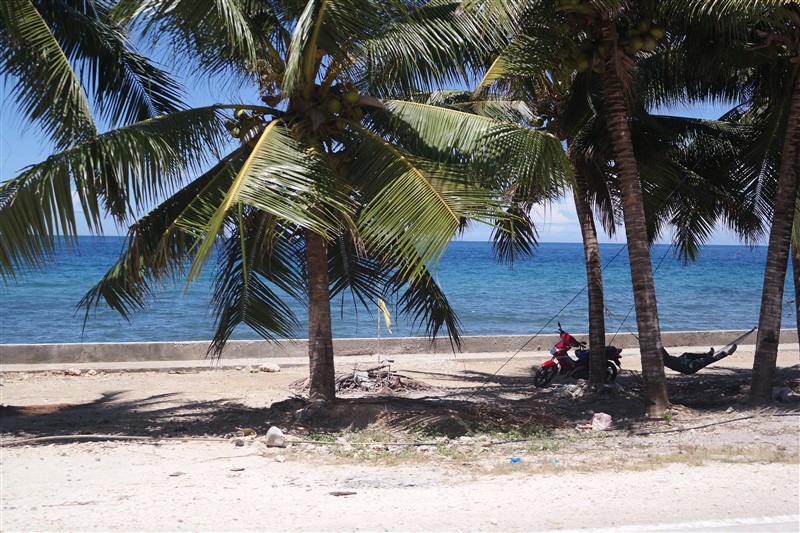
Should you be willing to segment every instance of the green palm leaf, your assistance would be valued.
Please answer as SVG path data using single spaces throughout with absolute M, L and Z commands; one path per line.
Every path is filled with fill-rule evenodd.
M 11 0 L 0 3 L 0 69 L 4 76 L 11 76 L 15 83 L 11 86 L 14 100 L 25 115 L 41 125 L 45 134 L 60 148 L 65 148 L 78 140 L 95 136 L 97 131 L 86 94 L 62 47 L 37 9 L 30 0 Z
M 253 13 L 256 7 L 243 0 L 120 0 L 115 7 L 114 12 L 117 19 L 139 30 L 145 35 L 153 35 L 155 44 L 165 37 L 169 39 L 170 57 L 180 65 L 195 71 L 199 68 L 205 73 L 220 74 L 244 79 L 243 72 L 252 70 L 257 60 L 257 40 L 251 26 Z M 273 25 L 277 25 L 272 12 L 266 9 L 257 9 L 259 19 L 271 18 Z
M 551 134 L 483 116 L 422 104 L 388 100 L 385 107 L 390 111 L 395 122 L 407 125 L 408 135 L 416 138 L 417 142 L 412 146 L 412 150 L 421 150 L 434 159 L 455 160 L 469 165 L 485 176 L 493 176 L 492 182 L 501 189 L 506 188 L 511 178 L 520 186 L 543 191 L 559 191 L 566 185 L 572 170 L 559 140 Z
M 254 254 L 260 247 L 257 242 L 264 234 L 259 231 L 254 232 L 243 228 L 241 234 L 248 238 L 241 238 L 239 233 L 233 232 L 221 249 L 219 261 L 222 265 L 215 274 L 214 290 L 211 303 L 216 319 L 217 329 L 209 351 L 219 355 L 236 327 L 242 324 L 249 326 L 263 338 L 273 340 L 277 337 L 289 338 L 294 336 L 299 324 L 293 311 L 272 288 L 265 277 L 259 272 L 274 272 L 278 270 L 285 270 L 285 265 L 280 259 L 280 254 Z M 248 226 L 247 218 L 258 223 L 261 216 L 257 215 L 244 218 L 239 222 Z
M 187 219 L 210 217 L 223 198 L 238 169 L 244 162 L 247 156 L 247 148 L 242 147 L 225 158 L 211 169 L 174 194 L 132 225 L 128 233 L 126 245 L 119 259 L 104 276 L 82 299 L 78 306 L 84 308 L 88 319 L 90 310 L 103 302 L 127 320 L 135 310 L 144 308 L 164 279 L 176 279 L 184 273 L 186 262 L 192 257 L 198 241 L 197 237 L 185 229 Z
M 76 235 L 74 193 L 90 227 L 100 232 L 103 208 L 98 201 L 105 199 L 107 210 L 119 206 L 115 212 L 122 221 L 128 207 L 135 210 L 147 205 L 177 186 L 187 173 L 198 170 L 208 159 L 210 150 L 222 142 L 222 117 L 216 107 L 209 107 L 180 112 L 117 129 L 82 142 L 24 170 L 18 177 L 0 184 L 0 269 L 4 277 L 17 265 L 39 266 L 53 248 L 56 235 L 64 235 L 67 239 Z
M 337 187 L 332 171 L 323 158 L 313 149 L 294 140 L 280 121 L 273 121 L 261 133 L 250 155 L 243 165 L 213 216 L 207 220 L 199 220 L 193 230 L 198 236 L 202 235 L 202 242 L 189 274 L 191 279 L 199 274 L 213 247 L 215 237 L 221 234 L 224 222 L 230 211 L 238 204 L 248 205 L 274 215 L 281 219 L 324 235 L 336 229 L 338 222 L 331 213 L 342 210 L 349 210 L 350 201 Z

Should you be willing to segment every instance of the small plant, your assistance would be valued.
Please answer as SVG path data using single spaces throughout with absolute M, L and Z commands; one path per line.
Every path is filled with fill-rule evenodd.
M 664 421 L 669 425 L 671 425 L 673 420 L 673 416 L 671 410 L 668 409 L 664 411 L 663 417 Z

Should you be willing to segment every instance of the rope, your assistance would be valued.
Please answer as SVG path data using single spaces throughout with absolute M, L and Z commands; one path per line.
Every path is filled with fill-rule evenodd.
M 614 334 L 608 344 L 612 345 L 614 339 L 626 321 L 633 310 L 635 306 L 635 302 L 634 302 L 625 316 L 616 332 Z M 659 269 L 661 265 L 666 257 L 667 253 L 672 250 L 674 244 L 670 244 L 657 265 L 655 270 L 653 270 L 653 277 Z M 628 328 L 628 330 L 638 342 L 639 340 L 638 336 Z M 609 315 L 613 315 L 609 310 Z
M 477 392 L 481 390 L 513 359 L 549 325 L 567 307 L 581 294 L 588 288 L 588 279 L 587 282 L 575 295 L 569 302 L 565 305 L 543 326 L 498 368 L 492 375 L 487 377 L 484 381 L 467 399 L 471 399 Z M 659 207 L 663 206 L 679 189 L 689 177 L 688 171 L 682 179 L 663 200 Z M 613 257 L 601 269 L 601 274 L 628 246 L 627 240 Z M 629 310 L 619 328 L 612 338 L 613 340 L 632 311 L 635 305 L 635 301 Z M 673 248 L 672 242 L 658 264 L 656 269 L 653 274 L 657 271 L 667 254 Z M 693 166 L 693 171 L 705 157 L 705 155 Z M 630 333 L 638 340 L 638 336 L 632 332 Z

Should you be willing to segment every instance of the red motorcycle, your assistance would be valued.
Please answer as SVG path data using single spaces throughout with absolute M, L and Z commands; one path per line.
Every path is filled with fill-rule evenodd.
M 534 386 L 543 387 L 550 383 L 556 375 L 577 379 L 589 379 L 589 350 L 585 348 L 586 343 L 579 341 L 562 329 L 560 322 L 558 323 L 560 339 L 550 350 L 552 358 L 544 362 L 534 376 Z M 617 375 L 617 369 L 621 368 L 620 357 L 622 349 L 607 345 L 605 349 L 606 361 L 606 372 L 605 379 L 607 383 L 613 382 Z M 580 348 L 575 351 L 576 361 L 568 355 L 570 348 Z

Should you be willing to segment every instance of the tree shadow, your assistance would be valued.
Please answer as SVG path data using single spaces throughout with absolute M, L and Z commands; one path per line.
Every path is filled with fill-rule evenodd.
M 341 395 L 333 404 L 311 402 L 286 391 L 286 398 L 267 407 L 253 407 L 236 398 L 209 400 L 186 400 L 177 393 L 166 393 L 136 398 L 124 397 L 125 391 L 110 391 L 87 403 L 0 407 L 0 431 L 5 437 L 24 438 L 69 435 L 125 435 L 157 438 L 232 437 L 243 428 L 251 428 L 261 436 L 273 425 L 297 434 L 365 429 L 375 424 L 423 433 L 458 436 L 477 431 L 512 431 L 522 434 L 543 433 L 588 422 L 593 412 L 606 412 L 616 420 L 640 418 L 644 416 L 641 373 L 624 369 L 618 374 L 617 385 L 602 393 L 572 396 L 574 380 L 543 388 L 536 388 L 526 376 L 505 376 L 488 372 L 470 371 L 460 375 L 427 373 L 432 379 L 460 382 L 465 386 L 432 388 L 408 393 Z M 700 415 L 721 413 L 732 407 L 738 410 L 747 403 L 752 371 L 719 366 L 693 375 L 669 374 L 667 380 L 671 404 L 688 408 Z M 800 390 L 800 365 L 776 371 L 775 385 Z M 771 404 L 774 409 L 798 410 L 795 401 L 787 404 Z
M 264 425 L 264 408 L 254 408 L 232 400 L 190 401 L 180 399 L 178 393 L 165 393 L 142 398 L 124 399 L 120 396 L 126 391 L 114 391 L 101 394 L 100 398 L 87 403 L 28 406 L 4 406 L 0 412 L 0 430 L 5 436 L 12 435 L 25 438 L 57 435 L 108 434 L 141 436 L 157 438 L 211 436 L 222 436 L 236 433 L 238 428 Z
M 682 405 L 695 410 L 711 412 L 724 411 L 732 407 L 737 407 L 748 403 L 752 373 L 751 369 L 732 368 L 721 366 L 716 366 L 712 369 L 706 368 L 693 375 L 672 374 L 668 375 L 668 390 L 671 403 L 675 405 Z M 793 390 L 800 390 L 800 364 L 795 366 L 776 369 L 773 385 L 777 387 L 788 387 Z M 785 408 L 790 409 L 798 407 L 796 403 L 790 403 L 784 404 L 773 402 L 772 407 L 779 409 Z

